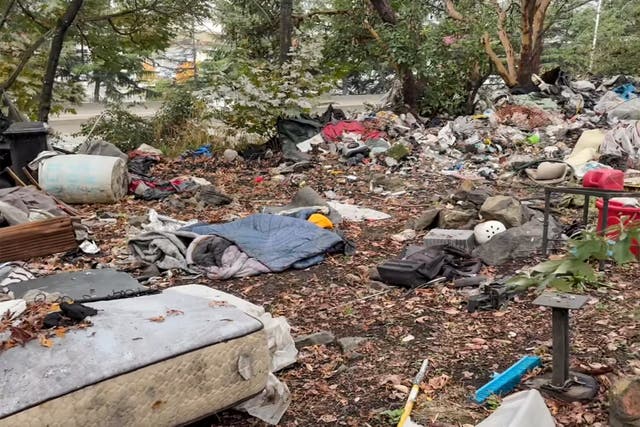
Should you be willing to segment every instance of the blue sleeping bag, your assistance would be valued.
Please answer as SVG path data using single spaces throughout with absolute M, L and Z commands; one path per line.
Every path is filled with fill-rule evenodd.
M 314 224 L 302 219 L 284 216 L 267 214 L 255 214 L 245 218 L 222 224 L 197 224 L 185 227 L 180 230 L 202 235 L 216 235 L 231 241 L 249 256 L 255 258 L 266 266 L 273 272 L 280 272 L 291 268 L 302 269 L 322 262 L 327 252 L 344 251 L 344 241 L 338 234 L 321 228 Z

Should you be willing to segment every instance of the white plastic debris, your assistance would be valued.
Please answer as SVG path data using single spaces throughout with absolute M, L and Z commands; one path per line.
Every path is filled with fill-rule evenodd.
M 529 390 L 516 393 L 505 398 L 499 408 L 487 418 L 476 426 L 478 427 L 555 427 L 555 422 L 540 393 L 536 390 Z
M 328 204 L 331 208 L 338 212 L 343 219 L 356 222 L 366 220 L 382 220 L 391 218 L 391 216 L 386 213 L 367 208 L 364 208 L 354 205 L 340 203 L 333 201 L 329 201 Z
M 101 251 L 100 250 L 100 249 L 94 241 L 86 240 L 79 245 L 79 247 L 83 253 L 88 254 L 96 254 Z

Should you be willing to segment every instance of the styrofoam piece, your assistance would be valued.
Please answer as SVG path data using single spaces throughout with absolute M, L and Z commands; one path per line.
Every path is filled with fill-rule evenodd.
M 524 356 L 520 360 L 503 372 L 495 377 L 489 382 L 476 391 L 472 401 L 478 404 L 482 404 L 489 396 L 494 395 L 502 396 L 508 393 L 516 387 L 524 375 L 536 367 L 541 366 L 541 358 L 537 356 Z
M 516 393 L 505 398 L 502 402 L 501 406 L 487 418 L 475 427 L 554 427 L 555 423 L 554 419 L 544 401 L 540 393 L 536 390 L 527 390 Z
M 473 230 L 441 229 L 437 228 L 431 230 L 425 237 L 424 242 L 426 247 L 430 247 L 440 245 L 448 245 L 465 251 L 469 253 L 475 248 L 476 244 L 475 238 Z

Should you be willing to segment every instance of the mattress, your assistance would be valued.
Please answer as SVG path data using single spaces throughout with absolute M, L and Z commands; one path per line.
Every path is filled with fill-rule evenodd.
M 85 304 L 99 310 L 98 314 L 90 318 L 93 325 L 85 329 L 69 331 L 63 338 L 53 338 L 54 345 L 50 348 L 42 347 L 36 340 L 0 353 L 0 426 L 122 426 L 126 425 L 171 426 L 189 422 L 234 405 L 262 391 L 268 381 L 270 358 L 266 335 L 261 322 L 234 307 L 210 303 L 209 299 L 187 294 L 174 287 L 158 294 L 126 299 L 105 301 Z

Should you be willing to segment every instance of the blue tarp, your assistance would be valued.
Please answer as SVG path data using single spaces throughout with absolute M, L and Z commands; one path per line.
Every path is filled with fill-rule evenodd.
M 273 272 L 278 272 L 293 268 L 305 268 L 322 262 L 326 253 L 341 249 L 344 242 L 338 234 L 321 228 L 305 220 L 291 217 L 267 214 L 257 214 L 225 224 L 197 224 L 185 227 L 179 231 L 187 231 L 202 235 L 216 235 L 224 238 L 232 242 L 248 255 L 256 259 L 265 265 Z

